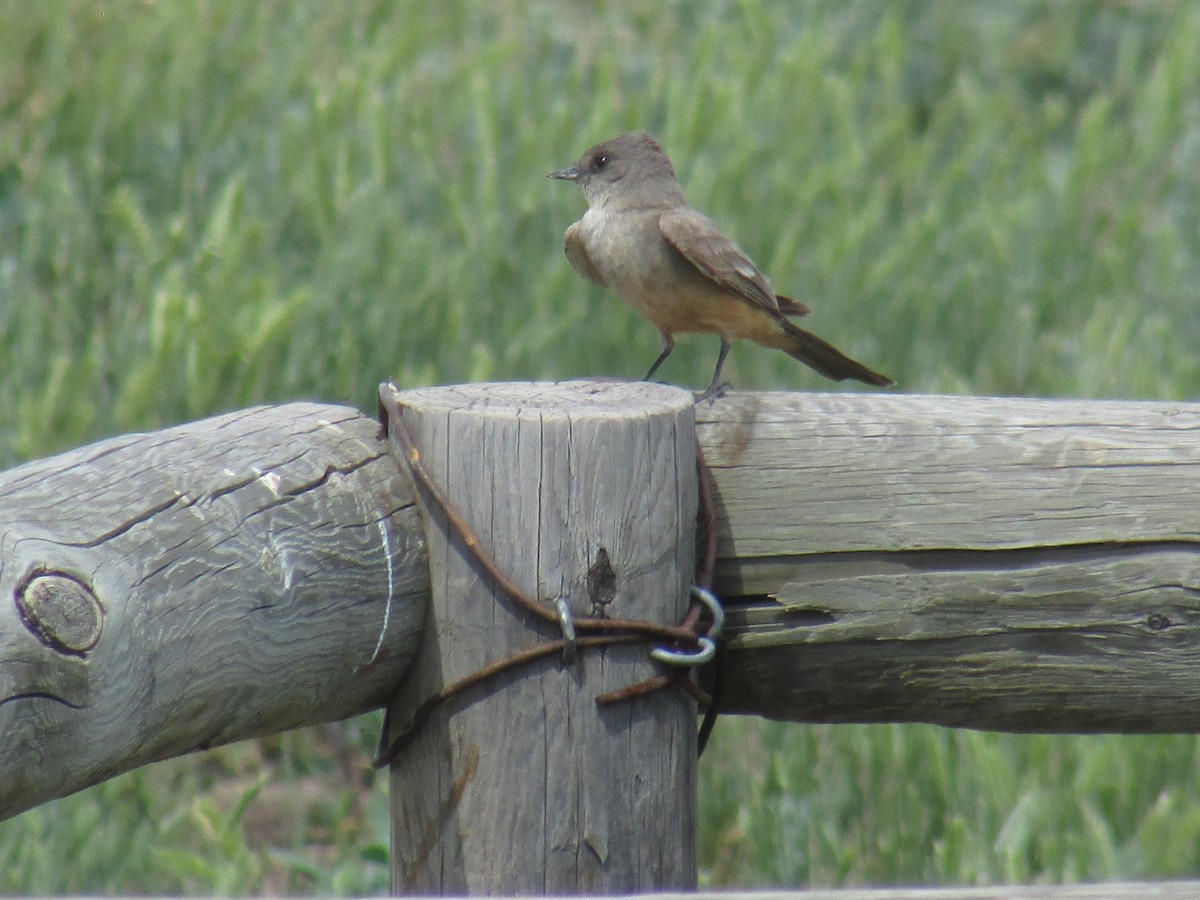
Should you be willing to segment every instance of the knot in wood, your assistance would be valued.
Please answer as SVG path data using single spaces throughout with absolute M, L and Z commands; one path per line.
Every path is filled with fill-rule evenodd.
M 1174 623 L 1166 616 L 1161 614 L 1151 614 L 1147 620 L 1147 626 L 1153 630 L 1164 630 L 1171 627 Z
M 604 610 L 614 600 L 616 593 L 616 577 L 606 548 L 602 546 L 598 550 L 594 559 L 587 572 L 587 592 L 593 608 L 593 615 L 605 616 Z
M 15 600 L 21 620 L 43 645 L 57 652 L 82 656 L 98 644 L 103 628 L 104 608 L 90 587 L 74 576 L 59 572 L 41 572 L 30 577 L 16 591 Z

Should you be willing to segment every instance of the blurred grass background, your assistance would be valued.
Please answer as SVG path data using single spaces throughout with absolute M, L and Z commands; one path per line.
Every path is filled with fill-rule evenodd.
M 561 254 L 561 232 L 584 208 L 578 191 L 543 178 L 604 137 L 643 127 L 663 140 L 692 202 L 715 217 L 771 275 L 778 289 L 812 303 L 811 328 L 913 391 L 1170 399 L 1200 395 L 1200 7 L 1184 2 L 733 2 L 558 3 L 523 0 L 464 3 L 0 1 L 0 467 L 118 432 L 155 428 L 258 402 L 318 397 L 372 410 L 377 383 L 641 375 L 658 350 L 655 330 L 572 271 Z M 724 720 L 701 767 L 703 881 L 712 886 L 1037 882 L 1200 875 L 1200 765 L 1195 738 L 1006 736 L 920 727 L 810 727 Z M 368 717 L 152 766 L 0 824 L 0 894 L 377 894 L 387 891 L 385 779 L 366 770 L 379 719 Z M 726 374 L 740 388 L 831 389 L 782 354 L 737 346 Z M 714 338 L 685 339 L 662 375 L 699 388 L 712 370 Z

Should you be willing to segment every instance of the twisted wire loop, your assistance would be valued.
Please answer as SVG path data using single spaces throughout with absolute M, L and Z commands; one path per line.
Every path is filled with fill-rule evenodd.
M 658 662 L 668 665 L 688 667 L 694 667 L 710 662 L 716 655 L 716 641 L 723 629 L 724 621 L 724 611 L 714 594 L 709 590 L 694 584 L 691 588 L 691 596 L 709 610 L 712 620 L 704 635 L 696 636 L 700 648 L 696 652 L 688 653 L 662 647 L 654 647 L 650 652 L 650 656 Z
M 386 713 L 373 765 L 380 768 L 392 762 L 438 706 L 457 695 L 514 668 L 560 653 L 563 666 L 573 665 L 580 650 L 631 643 L 669 642 L 670 647 L 656 646 L 649 652 L 653 659 L 675 670 L 594 698 L 598 706 L 629 700 L 671 686 L 681 688 L 707 710 L 700 734 L 701 751 L 711 729 L 710 718 L 715 718 L 714 699 L 693 682 L 690 671 L 714 658 L 725 615 L 711 587 L 716 555 L 715 509 L 712 501 L 708 470 L 698 441 L 696 446 L 701 505 L 706 537 L 705 553 L 698 583 L 691 588 L 692 604 L 680 625 L 674 626 L 641 620 L 571 615 L 567 596 L 559 595 L 550 608 L 520 588 L 498 564 L 481 539 L 443 491 L 424 464 L 401 405 L 397 410 L 397 436 L 413 478 L 435 503 L 468 552 L 501 589 L 501 594 L 532 615 L 558 626 L 563 636 L 515 653 L 487 665 L 446 686 L 419 703 L 409 721 L 389 743 L 390 708 Z M 702 634 L 698 631 L 705 610 L 711 620 Z

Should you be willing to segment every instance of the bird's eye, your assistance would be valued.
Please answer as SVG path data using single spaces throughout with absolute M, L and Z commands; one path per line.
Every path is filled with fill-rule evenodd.
M 609 157 L 605 154 L 597 154 L 593 160 L 593 165 L 597 171 L 602 171 L 607 165 L 609 161 Z

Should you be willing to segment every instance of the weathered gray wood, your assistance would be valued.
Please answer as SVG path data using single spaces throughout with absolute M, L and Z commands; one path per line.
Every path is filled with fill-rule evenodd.
M 1200 724 L 1200 510 L 1191 497 L 1200 472 L 1200 405 L 919 396 L 869 394 L 739 395 L 699 408 L 698 431 L 713 470 L 722 532 L 717 588 L 731 605 L 724 709 L 814 722 L 910 720 L 1009 730 L 1196 731 Z M 154 434 L 119 438 L 0 474 L 0 817 L 156 758 L 371 708 L 388 697 L 415 639 L 429 579 L 407 479 L 376 436 L 376 423 L 344 408 L 302 405 L 251 410 Z M 477 405 L 434 422 L 460 446 L 470 417 L 494 417 L 470 455 L 432 459 L 472 490 L 486 477 L 485 533 L 495 544 L 537 528 L 535 545 L 505 551 L 544 596 L 557 592 L 556 577 L 577 591 L 578 566 L 596 549 L 572 531 L 613 488 L 577 457 L 607 444 L 608 403 L 657 402 L 661 387 L 577 384 L 574 411 L 493 413 L 466 387 L 457 394 Z M 655 541 L 681 538 L 646 512 L 641 532 L 622 535 L 628 584 L 660 575 L 669 562 L 683 579 L 690 538 L 669 553 Z M 548 452 L 541 433 L 579 415 L 570 461 Z M 528 514 L 538 491 L 572 500 L 570 527 L 559 533 L 551 510 Z M 484 658 L 464 643 L 459 673 Z M 532 457 L 542 469 L 530 482 L 517 480 Z M 653 456 L 637 462 L 651 473 L 662 461 Z M 583 700 L 570 699 L 573 729 Z
M 721 533 L 717 588 L 730 604 L 723 710 L 805 721 L 916 721 L 1014 731 L 1200 731 L 1200 507 L 1193 495 L 1200 478 L 1200 404 L 844 394 L 741 394 L 698 410 L 698 432 L 717 487 Z
M 415 651 L 428 591 L 419 522 L 409 483 L 379 435 L 378 423 L 342 406 L 295 404 L 251 409 L 151 434 L 122 436 L 0 474 L 0 818 L 154 760 L 255 735 L 351 715 L 383 704 Z
M 402 893 L 606 893 L 694 886 L 695 706 L 681 691 L 666 691 L 598 710 L 593 698 L 656 674 L 643 645 L 583 650 L 575 666 L 566 668 L 553 656 L 454 698 L 424 725 L 392 766 L 393 890 Z M 533 595 L 547 600 L 565 593 L 576 615 L 592 614 L 587 571 L 605 548 L 617 581 L 607 615 L 676 624 L 685 612 L 692 574 L 696 492 L 693 411 L 690 395 L 669 387 L 615 383 L 566 384 L 474 385 L 383 394 L 391 414 L 402 403 L 427 465 L 508 574 Z M 427 520 L 433 598 L 426 646 L 390 715 L 393 726 L 405 724 L 416 701 L 490 662 L 559 635 L 559 630 L 515 609 L 471 561 L 436 509 Z

